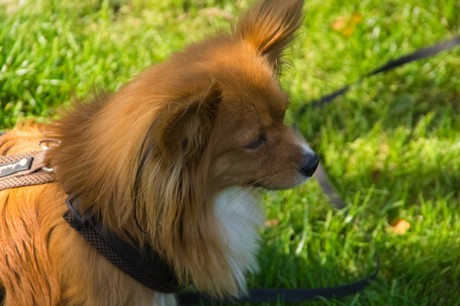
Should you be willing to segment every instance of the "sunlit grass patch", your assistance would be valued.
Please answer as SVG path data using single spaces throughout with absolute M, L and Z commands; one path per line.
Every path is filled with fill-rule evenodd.
M 451 37 L 460 32 L 460 3 L 455 0 L 423 1 L 381 1 L 371 0 L 342 2 L 312 0 L 307 2 L 305 23 L 296 40 L 286 53 L 288 65 L 283 71 L 282 84 L 293 100 L 287 121 L 297 126 L 320 156 L 339 192 L 348 204 L 347 211 L 339 211 L 332 207 L 316 182 L 312 180 L 299 188 L 287 191 L 264 193 L 263 202 L 267 217 L 267 228 L 262 232 L 263 248 L 260 254 L 260 272 L 250 277 L 250 287 L 317 287 L 338 285 L 351 282 L 369 274 L 375 265 L 375 253 L 381 254 L 381 270 L 376 282 L 360 294 L 339 300 L 316 302 L 325 305 L 460 305 L 460 73 L 460 48 L 367 79 L 330 105 L 320 108 L 308 108 L 300 117 L 298 111 L 310 101 L 353 81 L 389 60 Z M 0 129 L 7 129 L 26 117 L 47 121 L 56 116 L 56 109 L 76 98 L 84 97 L 100 87 L 112 92 L 146 67 L 164 61 L 175 51 L 212 33 L 228 28 L 243 9 L 253 1 L 210 0 L 190 1 L 185 0 L 43 1 L 0 1 Z M 403 221 L 406 227 L 395 231 L 396 224 Z

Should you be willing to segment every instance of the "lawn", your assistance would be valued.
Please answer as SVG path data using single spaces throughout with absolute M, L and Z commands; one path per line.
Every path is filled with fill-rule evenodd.
M 343 1 L 307 0 L 305 23 L 295 42 L 286 53 L 288 64 L 283 73 L 282 84 L 293 100 L 287 122 L 297 126 L 320 155 L 324 166 L 348 206 L 346 212 L 333 208 L 317 183 L 313 180 L 298 188 L 289 191 L 264 193 L 264 204 L 268 221 L 260 254 L 261 272 L 249 277 L 252 288 L 268 287 L 305 288 L 339 285 L 354 281 L 373 271 L 375 253 L 381 257 L 381 269 L 376 281 L 362 293 L 341 299 L 313 302 L 319 305 L 460 305 L 460 47 L 368 79 L 332 104 L 321 108 L 303 107 L 315 99 L 354 80 L 389 60 L 460 34 L 460 0 L 363 0 Z M 26 117 L 46 122 L 57 115 L 56 109 L 76 98 L 83 98 L 99 87 L 113 91 L 146 67 L 164 60 L 175 51 L 217 30 L 226 29 L 252 1 L 208 0 L 99 0 L 42 0 L 30 1 L 0 0 L 0 130 L 9 128 Z

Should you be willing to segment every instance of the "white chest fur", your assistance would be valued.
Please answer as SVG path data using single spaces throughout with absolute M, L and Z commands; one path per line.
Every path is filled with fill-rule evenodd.
M 222 238 L 227 247 L 227 258 L 241 291 L 245 293 L 246 285 L 245 274 L 248 272 L 255 272 L 258 268 L 256 254 L 259 248 L 260 237 L 259 232 L 263 225 L 264 217 L 259 204 L 255 195 L 245 189 L 239 188 L 231 188 L 220 193 L 216 199 L 215 214 L 221 225 Z
M 232 269 L 235 278 L 242 292 L 246 292 L 246 285 L 245 274 L 248 272 L 253 272 L 257 271 L 258 267 L 256 255 L 259 248 L 259 244 L 260 240 L 259 231 L 262 227 L 264 222 L 264 217 L 259 204 L 255 195 L 245 189 L 239 188 L 231 188 L 220 193 L 216 199 L 215 206 L 215 213 L 221 227 L 222 238 L 227 248 L 227 260 Z M 156 293 L 153 305 L 168 306 L 172 306 L 177 305 L 173 294 L 168 294 Z

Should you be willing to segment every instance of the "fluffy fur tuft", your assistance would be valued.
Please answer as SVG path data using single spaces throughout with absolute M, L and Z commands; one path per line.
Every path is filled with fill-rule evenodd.
M 55 183 L 0 192 L 0 242 L 2 246 L 0 262 L 0 284 L 6 291 L 5 305 L 106 305 L 140 305 L 173 303 L 170 296 L 158 293 L 144 287 L 120 271 L 94 250 L 62 219 L 67 194 L 78 195 L 82 211 L 89 211 L 103 220 L 103 225 L 123 237 L 130 236 L 140 245 L 155 248 L 171 265 L 183 287 L 191 286 L 212 296 L 236 296 L 245 290 L 244 274 L 257 269 L 255 254 L 258 248 L 258 229 L 262 224 L 263 217 L 252 193 L 257 188 L 277 189 L 290 188 L 306 180 L 308 171 L 318 162 L 301 137 L 282 123 L 289 100 L 277 82 L 282 51 L 292 39 L 302 20 L 302 0 L 272 1 L 260 1 L 239 21 L 232 34 L 220 34 L 186 48 L 166 62 L 152 67 L 113 95 L 100 94 L 88 101 L 76 103 L 51 125 L 19 127 L 0 138 L 0 150 L 4 155 L 36 149 L 40 139 L 52 137 L 60 141 L 59 146 L 49 151 L 48 160 L 57 175 Z
M 257 53 L 267 57 L 277 71 L 280 67 L 281 54 L 294 37 L 296 30 L 300 27 L 303 17 L 302 9 L 303 1 L 288 1 L 266 0 L 258 3 L 244 16 L 243 16 L 233 32 L 238 37 Z

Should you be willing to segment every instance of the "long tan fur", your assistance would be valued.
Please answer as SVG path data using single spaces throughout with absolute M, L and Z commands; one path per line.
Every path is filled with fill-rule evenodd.
M 291 187 L 299 183 L 298 167 L 304 158 L 298 135 L 282 124 L 288 101 L 277 80 L 281 54 L 301 23 L 303 0 L 273 1 L 257 3 L 238 23 L 231 34 L 221 34 L 189 47 L 173 56 L 168 62 L 152 67 L 113 95 L 100 94 L 86 101 L 77 102 L 56 122 L 50 125 L 28 125 L 16 128 L 0 138 L 0 151 L 3 155 L 36 150 L 40 139 L 51 137 L 60 140 L 60 145 L 49 152 L 48 159 L 58 178 L 55 183 L 0 192 L 0 279 L 6 293 L 5 305 L 143 305 L 155 300 L 155 293 L 121 272 L 89 246 L 63 219 L 67 194 L 79 195 L 82 211 L 89 210 L 103 221 L 105 227 L 123 236 L 126 232 L 141 245 L 149 245 L 159 252 L 173 267 L 182 285 L 193 287 L 214 296 L 236 295 L 241 291 L 226 257 L 228 250 L 214 211 L 214 200 L 219 193 L 232 186 L 278 189 Z

